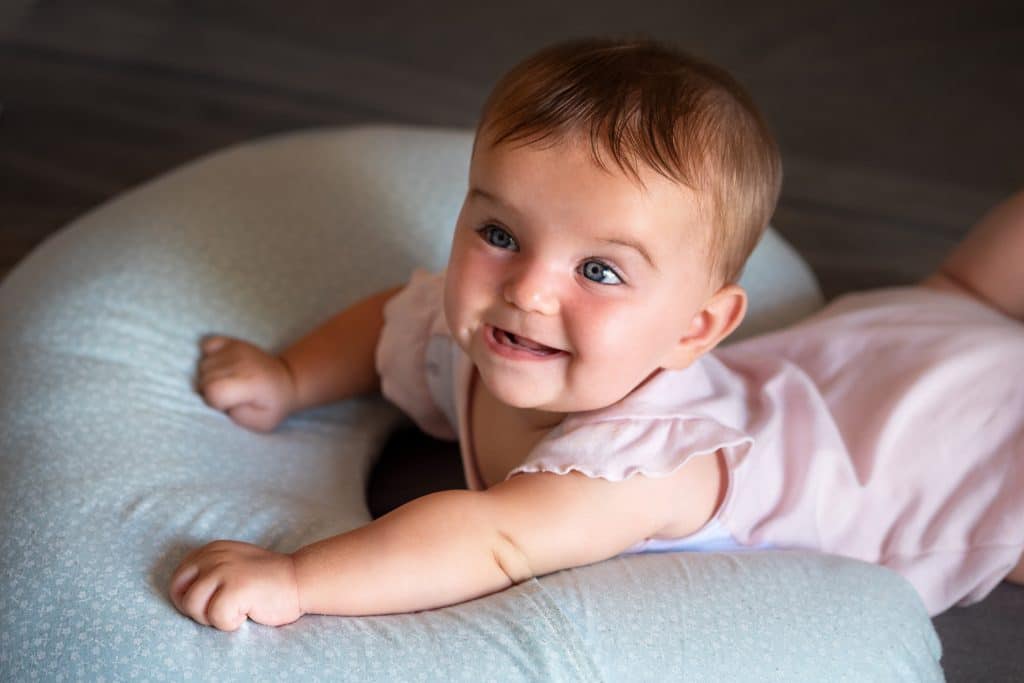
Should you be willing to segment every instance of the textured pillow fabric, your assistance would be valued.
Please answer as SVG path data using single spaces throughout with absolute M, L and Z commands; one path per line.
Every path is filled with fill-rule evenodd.
M 188 550 L 219 537 L 243 540 L 285 551 L 368 522 L 364 493 L 368 472 L 387 435 L 408 419 L 379 397 L 359 398 L 295 415 L 268 436 L 247 432 L 204 404 L 192 387 L 200 337 L 213 332 L 237 335 L 278 351 L 324 318 L 371 292 L 406 280 L 414 267 L 441 268 L 466 183 L 470 132 L 384 126 L 305 132 L 238 146 L 175 170 L 100 207 L 48 239 L 8 276 L 0 293 L 0 680 L 75 679 L 532 680 L 941 680 L 939 643 L 917 595 L 901 577 L 877 566 L 809 553 L 666 554 L 624 557 L 543 577 L 467 603 L 422 613 L 355 618 L 308 616 L 277 630 L 249 622 L 233 634 L 204 627 L 177 613 L 165 593 L 170 574 Z M 793 321 L 821 304 L 810 270 L 778 236 L 769 232 L 744 276 L 753 309 L 740 335 Z

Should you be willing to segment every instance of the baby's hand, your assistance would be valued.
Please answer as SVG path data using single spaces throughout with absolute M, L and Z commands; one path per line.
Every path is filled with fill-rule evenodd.
M 227 414 L 237 424 L 258 432 L 271 432 L 294 408 L 296 392 L 291 374 L 282 360 L 245 341 L 223 336 L 205 338 L 201 345 L 203 355 L 199 362 L 197 388 L 208 405 Z
M 270 551 L 248 543 L 220 540 L 199 548 L 186 556 L 172 576 L 169 589 L 171 600 L 179 611 L 200 623 L 228 631 L 238 630 L 247 617 L 258 623 L 275 626 L 291 623 L 302 616 L 293 558 L 289 555 Z

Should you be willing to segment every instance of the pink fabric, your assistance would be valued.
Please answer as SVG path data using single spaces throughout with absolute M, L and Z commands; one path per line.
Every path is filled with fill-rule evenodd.
M 915 586 L 931 614 L 984 598 L 1012 568 L 1024 550 L 1024 326 L 972 299 L 918 287 L 899 287 L 845 295 L 797 325 L 714 350 L 683 371 L 662 371 L 622 401 L 604 409 L 570 415 L 535 447 L 523 464 L 508 473 L 577 471 L 615 481 L 637 474 L 665 477 L 693 457 L 723 449 L 731 476 L 725 500 L 713 520 L 742 545 L 815 549 L 884 565 L 902 574 Z M 474 376 L 472 364 L 450 338 L 442 311 L 443 274 L 420 271 L 413 274 L 409 287 L 388 304 L 377 359 L 384 394 L 430 434 L 459 441 L 470 488 L 482 488 L 467 434 L 466 414 Z

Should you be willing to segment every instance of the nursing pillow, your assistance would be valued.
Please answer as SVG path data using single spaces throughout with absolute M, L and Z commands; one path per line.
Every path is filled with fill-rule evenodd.
M 906 581 L 886 568 L 808 552 L 672 553 L 626 556 L 545 576 L 463 604 L 417 613 L 356 618 L 308 616 L 279 629 L 248 622 L 232 634 L 205 627 L 178 613 L 167 596 L 169 575 L 189 550 L 218 538 L 243 540 L 285 552 L 369 522 L 364 492 L 371 467 L 387 437 L 410 421 L 379 396 L 361 397 L 294 415 L 268 435 L 246 431 L 203 403 L 194 386 L 199 339 L 212 332 L 238 336 L 278 351 L 340 309 L 379 289 L 405 281 L 415 267 L 443 268 L 466 183 L 472 136 L 470 131 L 391 126 L 311 130 L 236 146 L 183 166 L 109 201 L 51 236 L 8 274 L 0 293 L 0 679 L 285 680 L 607 681 L 622 680 L 941 680 L 939 642 L 920 600 Z M 805 263 L 774 231 L 766 233 L 741 281 L 750 292 L 750 315 L 732 339 L 791 323 L 822 305 L 821 296 Z

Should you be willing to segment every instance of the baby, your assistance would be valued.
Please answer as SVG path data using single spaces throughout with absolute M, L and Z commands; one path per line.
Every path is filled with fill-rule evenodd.
M 379 390 L 431 435 L 459 441 L 469 488 L 424 495 L 363 527 L 284 554 L 241 542 L 217 541 L 189 553 L 170 579 L 170 596 L 178 609 L 202 624 L 234 631 L 248 618 L 270 626 L 290 623 L 304 614 L 368 615 L 429 609 L 483 596 L 535 576 L 639 551 L 809 548 L 883 564 L 904 575 L 917 589 L 930 613 L 980 600 L 1003 579 L 1024 582 L 1024 270 L 1024 192 L 987 215 L 937 272 L 918 284 L 842 296 L 800 324 L 711 352 L 741 323 L 748 304 L 738 276 L 773 213 L 781 183 L 781 164 L 773 138 L 745 90 L 723 70 L 656 42 L 595 39 L 556 44 L 527 59 L 502 78 L 484 105 L 472 152 L 468 191 L 456 224 L 446 272 L 415 271 L 409 283 L 371 296 L 329 320 L 277 356 L 241 340 L 216 335 L 203 341 L 197 386 L 205 401 L 243 427 L 265 433 L 294 411 Z

